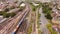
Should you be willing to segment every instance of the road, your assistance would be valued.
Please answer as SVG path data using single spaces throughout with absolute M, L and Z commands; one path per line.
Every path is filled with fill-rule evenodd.
M 41 13 L 40 22 L 41 20 L 40 24 L 41 22 L 40 28 L 42 32 L 42 34 L 50 34 L 49 30 L 47 29 L 46 24 L 48 24 L 49 23 L 45 16 L 42 12 L 42 6 L 39 10 L 40 15 Z

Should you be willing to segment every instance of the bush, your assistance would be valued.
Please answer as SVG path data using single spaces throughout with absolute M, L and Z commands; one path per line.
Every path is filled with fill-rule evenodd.
M 35 11 L 36 9 L 36 7 L 31 3 L 30 3 L 32 10 Z
M 46 25 L 49 30 L 51 33 L 52 34 L 57 34 L 57 32 L 52 29 L 52 24 L 50 23 Z
M 3 16 L 5 18 L 13 17 L 17 14 L 13 13 L 4 13 Z
M 42 34 L 41 30 L 38 30 L 38 34 Z
M 10 13 L 6 13 L 4 14 L 3 15 L 4 18 L 9 18 L 10 17 Z
M 29 29 L 28 27 L 28 32 L 26 33 L 31 34 L 32 32 L 32 25 L 31 23 Z
M 19 2 L 17 1 L 13 2 L 15 3 Z
M 38 13 L 38 20 L 40 18 L 41 14 Z
M 52 8 L 48 7 L 43 7 L 43 13 L 47 14 L 51 14 L 52 10 L 51 12 Z
M 40 2 L 38 7 L 42 7 L 42 2 L 41 4 Z
M 0 10 L 0 15 L 2 15 L 6 13 L 7 12 L 1 11 Z
M 51 20 L 52 18 L 50 14 L 45 15 L 46 18 Z
M 8 9 L 7 7 L 4 11 L 6 12 L 10 10 Z
M 36 10 L 35 6 L 32 5 L 32 10 L 35 11 Z
M 10 13 L 10 16 L 13 17 L 17 14 L 14 13 Z
M 45 15 L 46 18 L 51 20 L 52 18 L 50 14 L 52 13 L 52 8 L 50 8 L 48 4 L 44 4 L 42 5 L 43 7 L 43 13 L 47 15 Z
M 9 10 L 11 10 L 15 8 L 14 6 L 10 6 Z

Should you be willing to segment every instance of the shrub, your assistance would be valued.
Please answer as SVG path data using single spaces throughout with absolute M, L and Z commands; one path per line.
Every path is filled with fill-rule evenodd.
M 51 20 L 52 18 L 50 14 L 52 13 L 52 8 L 50 8 L 48 4 L 44 4 L 42 5 L 43 7 L 43 13 L 47 15 L 45 15 L 46 18 Z
M 3 15 L 4 18 L 9 18 L 10 17 L 10 13 L 6 13 L 4 14 Z
M 7 12 L 1 11 L 0 10 L 0 15 L 2 15 L 6 13 Z
M 6 12 L 10 10 L 8 9 L 7 7 L 4 11 Z
M 50 14 L 45 15 L 46 18 L 51 20 L 52 18 Z
M 17 14 L 13 13 L 4 13 L 3 16 L 5 18 L 13 17 Z
M 52 24 L 50 23 L 46 25 L 49 30 L 51 33 L 52 34 L 57 34 L 57 32 L 52 29 Z
M 17 14 L 14 13 L 10 13 L 10 16 L 13 17 Z

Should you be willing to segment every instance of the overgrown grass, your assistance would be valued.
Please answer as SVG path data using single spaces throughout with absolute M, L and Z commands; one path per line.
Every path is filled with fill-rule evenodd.
M 28 30 L 28 34 L 31 34 L 32 30 L 32 26 L 31 24 Z
M 42 3 L 39 3 L 39 7 L 38 5 L 39 8 L 42 7 Z
M 38 11 L 36 17 L 37 15 L 37 24 L 38 34 L 41 34 L 40 25 L 39 21 L 40 23 L 40 19 L 41 13 L 40 15 Z
M 39 6 L 39 9 L 42 5 L 42 3 L 38 3 L 40 4 L 38 6 L 34 6 L 31 2 L 30 5 L 33 11 L 37 11 L 36 10 Z
M 40 19 L 40 14 L 38 14 L 37 22 L 38 34 L 41 34 L 40 25 L 40 24 L 39 21 L 40 23 L 39 17 Z
M 40 24 L 38 19 L 37 26 L 38 30 L 40 28 Z
M 41 30 L 38 30 L 38 34 L 41 34 Z
M 50 23 L 46 25 L 49 30 L 51 33 L 52 34 L 57 34 L 57 32 L 52 29 L 52 24 Z
M 36 7 L 32 4 L 30 4 L 31 7 L 33 11 L 36 11 Z
M 38 20 L 40 18 L 41 14 L 38 13 Z

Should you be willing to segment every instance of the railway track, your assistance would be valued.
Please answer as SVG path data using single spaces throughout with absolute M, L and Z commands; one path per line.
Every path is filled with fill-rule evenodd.
M 27 34 L 27 30 L 29 27 L 28 23 L 29 25 L 29 23 L 24 20 L 23 20 L 21 25 L 20 23 L 20 25 L 16 31 L 15 34 Z M 31 8 L 29 7 L 30 10 L 28 11 L 31 11 Z M 28 6 L 30 5 L 28 4 L 27 2 Z M 13 34 L 14 34 L 14 33 L 13 32 Z
M 26 10 L 23 11 L 21 15 L 19 14 L 19 16 L 11 21 L 9 22 L 9 24 L 8 24 L 0 31 L 0 34 L 6 34 L 12 27 L 14 29 L 13 27 L 15 27 L 15 25 L 17 25 L 17 23 L 18 21 L 21 20 L 22 17 L 24 16 L 25 13 L 27 12 L 28 13 L 29 10 L 27 11 L 26 10 L 30 8 L 27 8 Z M 12 26 L 13 26 L 13 27 Z M 12 31 L 11 31 L 12 32 Z M 9 33 L 8 34 L 9 34 Z M 11 33 L 10 34 L 11 34 Z
M 27 11 L 22 18 L 16 27 L 12 33 L 13 34 L 15 34 L 21 24 L 21 23 L 24 19 L 28 13 L 30 11 Z
M 26 32 L 27 23 L 24 19 L 23 21 L 17 30 L 15 34 L 20 34 L 20 32 Z
M 24 11 L 19 11 L 19 12 L 17 15 L 11 18 L 7 18 L 6 20 L 1 23 L 0 24 L 0 25 L 4 26 L 3 27 L 7 25 L 8 23 L 9 22 L 16 18 L 18 16 L 20 15 L 18 14 L 20 14 Z
M 26 20 L 22 20 L 17 26 L 19 27 L 15 29 L 16 31 L 11 34 L 27 34 L 28 24 Z M 30 9 L 30 7 L 28 8 Z M 28 4 L 28 6 L 29 6 L 29 5 Z M 30 11 L 31 10 L 29 10 L 29 11 Z M 21 22 L 22 22 L 22 23 L 21 24 Z

